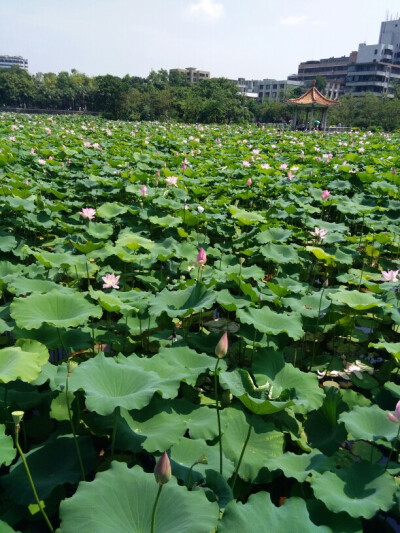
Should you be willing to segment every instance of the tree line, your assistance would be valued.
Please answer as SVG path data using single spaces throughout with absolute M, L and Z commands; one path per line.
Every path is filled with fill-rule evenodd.
M 220 123 L 235 123 L 255 121 L 265 123 L 288 123 L 292 116 L 292 107 L 283 101 L 265 101 L 261 103 L 247 98 L 239 92 L 235 83 L 225 78 L 214 78 L 203 80 L 196 84 L 189 84 L 184 74 L 164 70 L 152 71 L 146 78 L 127 75 L 123 77 L 108 75 L 90 77 L 73 69 L 69 72 L 31 74 L 17 66 L 9 69 L 0 69 L 0 105 L 4 107 L 18 107 L 44 109 L 98 112 L 111 119 L 136 120 L 171 120 L 187 122 Z M 395 98 L 380 97 L 371 93 L 361 97 L 355 97 L 350 94 L 342 97 L 339 104 L 329 111 L 329 123 L 359 128 L 382 129 L 389 132 L 400 128 L 400 90 L 396 90 Z M 297 87 L 289 97 L 295 97 L 299 95 Z M 317 80 L 323 86 L 324 80 Z

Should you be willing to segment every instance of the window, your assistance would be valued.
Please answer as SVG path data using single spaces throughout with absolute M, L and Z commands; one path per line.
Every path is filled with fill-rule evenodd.
M 377 55 L 377 49 L 374 50 L 374 55 Z

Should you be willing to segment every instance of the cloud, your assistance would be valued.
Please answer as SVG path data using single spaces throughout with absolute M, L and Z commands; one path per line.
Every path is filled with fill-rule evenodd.
M 198 1 L 189 5 L 188 10 L 188 14 L 193 17 L 200 17 L 204 19 L 211 20 L 216 20 L 220 18 L 225 14 L 224 5 L 215 0 L 198 0 Z
M 298 16 L 291 16 L 280 20 L 281 25 L 293 26 L 300 25 L 307 21 L 308 19 L 309 18 L 305 15 L 302 15 Z

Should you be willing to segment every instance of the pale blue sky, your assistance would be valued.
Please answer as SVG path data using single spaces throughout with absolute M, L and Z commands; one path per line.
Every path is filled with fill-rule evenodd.
M 249 79 L 272 78 L 284 79 L 290 74 L 296 72 L 299 63 L 306 60 L 345 55 L 358 48 L 359 43 L 375 44 L 379 37 L 380 23 L 388 17 L 400 18 L 400 1 L 394 0 L 141 0 L 0 0 L 0 54 L 21 55 L 29 60 L 29 72 L 57 72 L 74 68 L 89 75 L 107 74 L 147 76 L 151 69 L 193 66 L 210 72 L 213 77 L 222 76 L 234 79 L 244 77 Z

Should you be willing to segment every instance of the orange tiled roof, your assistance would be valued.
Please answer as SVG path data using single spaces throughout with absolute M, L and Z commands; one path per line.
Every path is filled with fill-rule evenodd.
M 338 100 L 332 100 L 325 97 L 321 94 L 315 86 L 312 86 L 308 91 L 298 98 L 285 100 L 289 103 L 304 105 L 312 105 L 314 104 L 322 106 L 329 106 L 338 104 Z

